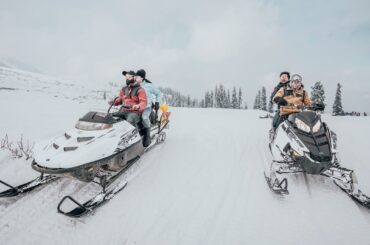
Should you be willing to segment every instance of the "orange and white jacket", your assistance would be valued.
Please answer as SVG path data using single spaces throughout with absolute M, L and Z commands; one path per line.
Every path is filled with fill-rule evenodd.
M 275 95 L 273 99 L 273 102 L 276 97 L 280 97 L 285 99 L 288 103 L 288 105 L 286 106 L 281 106 L 280 109 L 280 115 L 287 115 L 293 113 L 299 112 L 302 111 L 296 107 L 300 105 L 310 106 L 312 103 L 310 97 L 303 87 L 297 90 L 293 90 L 289 85 L 286 88 L 282 87 Z

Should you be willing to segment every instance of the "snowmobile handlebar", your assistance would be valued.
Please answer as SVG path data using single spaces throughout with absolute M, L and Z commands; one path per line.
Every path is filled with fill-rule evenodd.
M 315 103 L 313 104 L 308 106 L 302 105 L 298 105 L 290 104 L 287 106 L 291 106 L 296 108 L 297 109 L 304 111 L 304 110 L 319 111 L 324 111 L 325 107 L 325 105 L 321 103 Z
M 111 102 L 107 112 L 109 114 L 112 107 L 117 105 L 114 104 L 114 102 L 120 97 L 115 97 Z M 122 105 L 118 105 L 116 106 L 121 106 L 121 108 L 130 109 L 133 107 L 126 104 L 120 104 Z

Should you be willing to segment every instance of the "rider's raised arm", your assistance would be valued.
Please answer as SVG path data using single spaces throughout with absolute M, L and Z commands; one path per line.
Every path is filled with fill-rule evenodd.
M 278 99 L 281 98 L 285 97 L 284 96 L 284 89 L 283 87 L 279 89 L 274 96 L 272 100 L 272 102 L 277 103 L 278 103 Z

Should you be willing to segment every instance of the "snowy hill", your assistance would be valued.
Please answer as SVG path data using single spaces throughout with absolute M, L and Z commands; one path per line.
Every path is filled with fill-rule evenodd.
M 355 203 L 329 180 L 319 176 L 294 175 L 290 179 L 290 195 L 282 198 L 270 192 L 263 176 L 263 167 L 269 160 L 268 141 L 268 131 L 271 122 L 267 119 L 258 119 L 265 112 L 250 110 L 201 109 L 172 108 L 171 125 L 166 142 L 155 148 L 134 165 L 127 176 L 129 183 L 125 190 L 91 216 L 80 219 L 71 219 L 56 213 L 56 206 L 64 195 L 87 197 L 95 191 L 96 185 L 83 183 L 69 179 L 63 179 L 20 198 L 0 199 L 0 241 L 9 244 L 203 244 L 369 244 L 370 212 Z M 4 115 L 0 121 L 0 139 L 7 134 L 15 142 L 21 135 L 33 142 L 57 135 L 72 127 L 78 118 L 90 110 L 107 110 L 107 101 L 100 98 L 96 93 L 60 80 L 12 69 L 0 68 L 0 87 L 12 88 L 17 90 L 0 89 L 0 114 Z M 359 181 L 366 191 L 370 194 L 370 158 L 367 153 L 370 146 L 370 119 L 362 117 L 332 117 L 325 114 L 324 119 L 338 136 L 340 154 L 343 166 L 356 170 Z M 16 185 L 38 175 L 30 168 L 30 161 L 12 159 L 7 151 L 0 151 L 0 179 Z
M 40 73 L 41 72 L 37 69 L 31 66 L 13 58 L 6 58 L 2 57 L 1 59 L 0 57 L 0 66 L 7 68 L 16 69 L 17 69 L 30 72 Z

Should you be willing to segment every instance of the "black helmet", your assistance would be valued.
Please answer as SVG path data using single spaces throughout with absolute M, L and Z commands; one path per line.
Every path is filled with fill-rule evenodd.
M 144 80 L 146 77 L 146 73 L 144 69 L 141 69 L 136 72 L 136 76 L 139 76 L 143 78 Z

